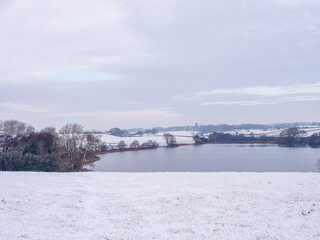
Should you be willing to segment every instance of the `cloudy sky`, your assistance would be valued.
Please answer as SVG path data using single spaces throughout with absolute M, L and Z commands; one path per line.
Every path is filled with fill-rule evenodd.
M 102 0 L 0 0 L 0 120 L 17 119 L 31 123 L 38 128 L 48 125 L 59 126 L 70 121 L 84 124 L 87 128 L 106 129 L 117 126 L 123 128 L 180 125 L 199 123 L 261 123 L 307 121 L 320 121 L 320 0 L 230 0 L 226 1 L 212 0 Z

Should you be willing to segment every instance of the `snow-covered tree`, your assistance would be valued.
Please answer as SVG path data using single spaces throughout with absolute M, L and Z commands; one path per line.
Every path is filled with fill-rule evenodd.
M 51 126 L 47 126 L 49 127 L 46 127 L 42 129 L 41 128 L 41 132 L 48 132 L 54 134 L 58 133 L 56 132 L 56 128 Z
M 138 148 L 140 147 L 140 146 L 138 141 L 136 140 L 135 140 L 130 144 L 130 148 L 135 148 L 133 149 Z
M 121 150 L 126 148 L 127 147 L 126 143 L 122 140 L 123 141 L 120 141 L 118 145 L 118 149 L 120 149 Z
M 167 145 L 169 146 L 173 146 L 177 144 L 175 137 L 171 134 L 169 133 L 165 133 L 163 136 L 165 140 Z
M 83 126 L 74 123 L 72 124 L 67 124 L 59 130 L 60 136 L 60 144 L 62 148 L 62 159 L 65 165 L 67 171 L 80 171 L 84 165 L 88 156 L 88 152 L 96 151 L 100 143 L 100 139 L 96 136 L 90 133 L 85 132 Z
M 15 120 L 6 120 L 1 124 L 2 126 L 2 133 L 6 135 L 15 135 L 29 133 L 34 132 L 34 128 L 30 125 L 27 125 L 26 123 Z

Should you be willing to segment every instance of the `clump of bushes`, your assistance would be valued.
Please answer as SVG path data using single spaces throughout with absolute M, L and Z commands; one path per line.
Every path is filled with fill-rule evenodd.
M 282 131 L 279 136 L 265 136 L 267 135 L 256 136 L 252 133 L 247 136 L 243 134 L 239 134 L 235 135 L 228 133 L 212 132 L 207 138 L 196 135 L 192 139 L 197 143 L 204 143 L 208 142 L 213 143 L 272 143 L 290 147 L 310 145 L 309 146 L 313 147 L 320 147 L 320 134 L 316 133 L 308 137 L 305 131 L 297 128 L 289 128 Z
M 64 172 L 81 171 L 85 164 L 95 157 L 94 152 L 99 151 L 103 145 L 98 135 L 85 132 L 82 126 L 77 124 L 67 124 L 60 129 L 58 134 L 53 127 L 48 127 L 36 133 L 33 128 L 21 122 L 11 120 L 3 122 L 0 126 L 0 171 L 44 171 L 48 172 L 57 171 Z

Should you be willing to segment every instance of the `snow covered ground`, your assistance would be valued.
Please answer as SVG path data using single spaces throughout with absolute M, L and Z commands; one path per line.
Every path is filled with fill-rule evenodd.
M 167 145 L 163 136 L 163 133 L 159 133 L 156 135 L 146 135 L 139 137 L 140 136 L 130 137 L 119 137 L 107 134 L 102 134 L 102 141 L 106 142 L 108 144 L 117 144 L 122 140 L 128 145 L 132 143 L 135 140 L 139 141 L 140 144 L 147 142 L 149 140 L 156 141 L 161 146 L 167 146 Z M 176 136 L 177 144 L 193 144 L 194 142 L 192 138 L 192 136 L 197 133 L 196 132 L 184 131 L 177 131 L 173 132 L 168 132 Z
M 0 172 L 0 239 L 78 239 L 184 239 L 298 239 L 320 239 L 320 174 L 312 173 L 52 173 Z
M 270 129 L 266 130 L 260 129 L 250 129 L 252 130 L 240 129 L 242 130 L 232 131 L 227 131 L 224 133 L 237 134 L 243 134 L 247 135 L 251 133 L 251 132 L 255 134 L 257 136 L 265 135 L 268 136 L 279 136 L 282 131 L 286 129 Z M 298 129 L 305 131 L 306 131 L 306 136 L 310 136 L 315 133 L 319 133 L 320 132 L 320 128 L 317 126 L 313 127 L 309 126 L 310 127 L 301 127 Z
M 161 146 L 165 146 L 167 145 L 163 136 L 164 132 L 161 132 L 156 135 L 146 135 L 139 137 L 119 137 L 107 134 L 101 134 L 103 141 L 109 144 L 117 144 L 123 140 L 129 146 L 135 139 L 141 144 L 149 140 L 156 141 Z M 224 133 L 237 134 L 247 134 L 254 133 L 257 137 L 262 135 L 273 136 L 279 136 L 284 129 L 270 129 L 265 131 L 261 129 L 253 129 L 249 130 L 241 129 L 243 130 L 231 131 L 227 131 Z M 175 131 L 171 132 L 168 132 L 175 136 L 178 144 L 193 144 L 194 142 L 192 138 L 198 132 L 194 131 Z M 299 129 L 306 131 L 306 136 L 310 136 L 315 133 L 320 133 L 320 127 L 302 127 Z

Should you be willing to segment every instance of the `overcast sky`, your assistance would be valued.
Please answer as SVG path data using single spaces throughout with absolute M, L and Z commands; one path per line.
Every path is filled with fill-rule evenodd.
M 39 128 L 48 125 L 60 127 L 63 123 L 78 122 L 90 129 L 98 129 L 163 126 L 194 124 L 242 123 L 261 123 L 307 121 L 320 121 L 320 1 L 316 0 L 166 0 L 27 0 L 0 0 L 0 120 L 16 119 L 28 122 Z

